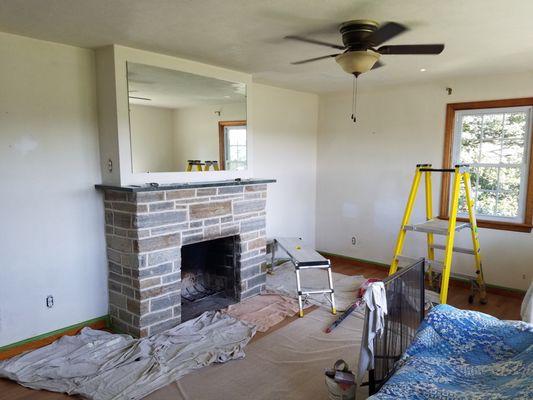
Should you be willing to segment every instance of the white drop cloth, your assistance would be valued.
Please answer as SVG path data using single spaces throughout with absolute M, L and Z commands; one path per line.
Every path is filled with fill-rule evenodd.
M 337 359 L 344 359 L 352 367 L 356 365 L 363 325 L 363 318 L 355 314 L 350 315 L 330 334 L 323 333 L 335 318 L 327 308 L 319 308 L 281 328 L 249 344 L 246 350 L 246 359 L 207 367 L 188 375 L 159 391 L 150 395 L 146 400 L 303 400 L 328 400 L 328 392 L 325 382 L 324 370 L 334 364 Z M 357 399 L 367 398 L 368 387 L 359 388 Z
M 342 311 L 349 307 L 356 299 L 358 290 L 361 285 L 366 279 L 362 276 L 352 276 L 336 273 L 332 273 L 336 305 L 338 310 Z M 274 269 L 273 275 L 267 275 L 266 288 L 269 291 L 283 294 L 293 298 L 297 297 L 296 279 L 294 266 L 290 261 Z M 313 269 L 300 270 L 302 286 L 305 290 L 321 289 L 328 288 L 327 270 Z M 328 299 L 330 294 L 323 295 L 322 294 L 309 296 L 308 300 L 312 304 L 329 308 L 331 307 Z
M 226 314 L 218 312 L 208 312 L 162 333 L 146 338 L 134 339 L 126 335 L 121 335 L 84 328 L 77 336 L 65 336 L 48 346 L 22 354 L 0 363 L 0 376 L 14 380 L 27 387 L 71 394 L 78 394 L 89 399 L 100 400 L 131 400 L 140 399 L 159 388 L 176 380 L 191 371 L 207 365 L 245 357 L 243 349 L 255 333 L 255 328 Z
M 279 323 L 288 317 L 295 315 L 299 310 L 297 299 L 280 294 L 274 293 L 261 293 L 260 295 L 254 296 L 246 299 L 238 303 L 231 305 L 222 311 L 235 318 L 246 322 L 256 326 L 258 332 L 265 332 L 273 326 Z

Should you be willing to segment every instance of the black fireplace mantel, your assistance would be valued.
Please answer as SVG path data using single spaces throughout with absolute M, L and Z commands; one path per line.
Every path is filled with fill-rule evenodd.
M 258 184 L 276 183 L 276 179 L 233 179 L 235 180 L 212 181 L 192 182 L 156 184 L 151 184 L 120 186 L 101 184 L 95 184 L 96 189 L 107 190 L 111 190 L 129 192 L 164 191 L 169 190 L 196 188 L 218 187 L 227 186 L 251 185 Z

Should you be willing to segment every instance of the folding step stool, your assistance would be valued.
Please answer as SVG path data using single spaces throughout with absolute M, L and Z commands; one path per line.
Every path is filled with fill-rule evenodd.
M 272 266 L 274 265 L 275 251 L 277 247 L 285 251 L 295 267 L 299 310 L 299 316 L 303 318 L 303 302 L 309 295 L 316 294 L 329 293 L 332 314 L 336 315 L 336 309 L 330 261 L 321 255 L 312 248 L 303 244 L 302 240 L 298 238 L 281 238 L 273 240 L 272 247 Z M 301 286 L 300 271 L 307 269 L 326 269 L 328 274 L 329 289 L 320 290 L 304 291 Z
M 478 231 L 475 213 L 468 165 L 457 165 L 453 168 L 437 169 L 430 164 L 417 164 L 415 174 L 394 252 L 393 258 L 388 275 L 395 273 L 401 261 L 410 263 L 417 260 L 401 255 L 407 231 L 426 233 L 427 237 L 427 246 L 428 258 L 426 262 L 431 287 L 440 279 L 440 302 L 444 304 L 447 300 L 448 289 L 452 260 L 452 253 L 456 252 L 474 255 L 474 262 L 475 276 L 455 274 L 469 279 L 471 283 L 471 292 L 468 299 L 471 304 L 477 294 L 481 304 L 485 304 L 487 299 L 482 267 Z M 450 204 L 451 211 L 447 221 L 433 217 L 431 172 L 453 174 L 453 183 Z M 419 185 L 423 174 L 425 175 L 426 222 L 415 224 L 409 223 Z M 471 229 L 472 249 L 458 247 L 454 246 L 455 234 L 463 229 Z M 457 221 L 457 217 L 459 205 L 459 195 L 461 181 L 464 186 L 464 191 L 469 222 Z M 446 237 L 445 245 L 434 243 L 434 235 L 441 235 Z M 444 250 L 444 261 L 435 260 L 435 250 Z

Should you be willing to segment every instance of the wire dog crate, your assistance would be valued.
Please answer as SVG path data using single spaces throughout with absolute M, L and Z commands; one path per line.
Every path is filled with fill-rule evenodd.
M 385 317 L 385 323 L 383 335 L 375 338 L 374 347 L 374 369 L 369 371 L 369 395 L 376 393 L 395 371 L 395 364 L 400 358 L 415 336 L 416 331 L 424 317 L 424 311 L 425 295 L 424 291 L 425 285 L 424 279 L 425 275 L 424 265 L 425 261 L 421 258 L 409 266 L 404 268 L 383 280 L 386 293 L 388 313 Z M 366 309 L 365 324 L 368 324 L 368 309 Z

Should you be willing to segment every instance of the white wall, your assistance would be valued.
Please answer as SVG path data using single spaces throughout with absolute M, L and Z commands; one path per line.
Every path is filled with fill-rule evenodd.
M 0 199 L 0 255 L 0 346 L 9 344 L 107 314 L 107 271 L 105 247 L 103 204 L 101 196 L 93 187 L 102 181 L 100 170 L 94 51 L 0 33 L 0 168 L 2 180 L 2 195 Z M 279 181 L 268 188 L 268 235 L 299 236 L 314 244 L 315 228 L 316 152 L 318 100 L 316 95 L 252 84 L 249 93 L 254 112 L 256 140 L 250 142 L 254 177 L 275 178 Z M 45 298 L 50 294 L 55 297 L 55 307 L 46 309 Z M 103 152 L 102 166 L 113 155 Z M 221 115 L 223 119 L 238 119 L 242 117 Z
M 0 33 L 0 174 L 2 182 L 0 201 L 0 346 L 107 314 L 107 270 L 105 253 L 103 203 L 93 184 L 101 181 L 100 175 L 96 108 L 94 55 L 92 51 Z M 50 310 L 45 307 L 45 297 L 52 294 L 56 303 Z
M 386 263 L 390 261 L 416 164 L 429 161 L 438 167 L 442 164 L 445 114 L 445 105 L 452 102 L 524 97 L 533 96 L 533 73 L 509 76 L 477 77 L 424 84 L 377 88 L 360 92 L 358 103 L 358 121 L 356 125 L 350 120 L 351 98 L 350 93 L 327 95 L 320 98 L 318 150 L 317 213 L 317 244 L 320 249 L 334 253 Z M 526 289 L 533 276 L 533 234 L 485 229 L 480 229 L 480 238 L 486 282 L 500 286 Z M 404 254 L 424 257 L 424 235 L 410 234 Z M 464 255 L 458 259 L 454 268 L 457 272 L 472 273 L 471 257 Z M 413 220 L 424 220 L 423 203 L 419 202 Z M 437 213 L 440 184 L 437 180 L 434 185 L 434 205 Z M 462 246 L 469 246 L 468 233 L 463 231 L 458 239 Z M 454 89 L 450 97 L 444 90 L 448 86 Z M 352 247 L 351 239 L 354 234 L 359 242 Z
M 134 172 L 163 172 L 174 171 L 174 110 L 166 108 L 137 105 L 130 104 L 130 124 L 133 168 Z
M 252 115 L 254 127 L 254 176 L 260 178 L 276 178 L 278 183 L 269 184 L 267 206 L 267 236 L 301 237 L 306 243 L 315 244 L 316 184 L 317 124 L 318 95 L 272 87 L 254 83 Z
M 187 160 L 191 159 L 208 160 L 219 160 L 219 140 L 218 121 L 225 121 L 246 120 L 246 103 L 232 103 L 234 104 L 213 105 L 179 108 L 174 111 L 174 121 L 175 137 L 174 141 L 175 151 L 175 166 L 174 171 L 182 171 L 186 170 L 187 164 Z M 214 112 L 220 110 L 220 116 Z

